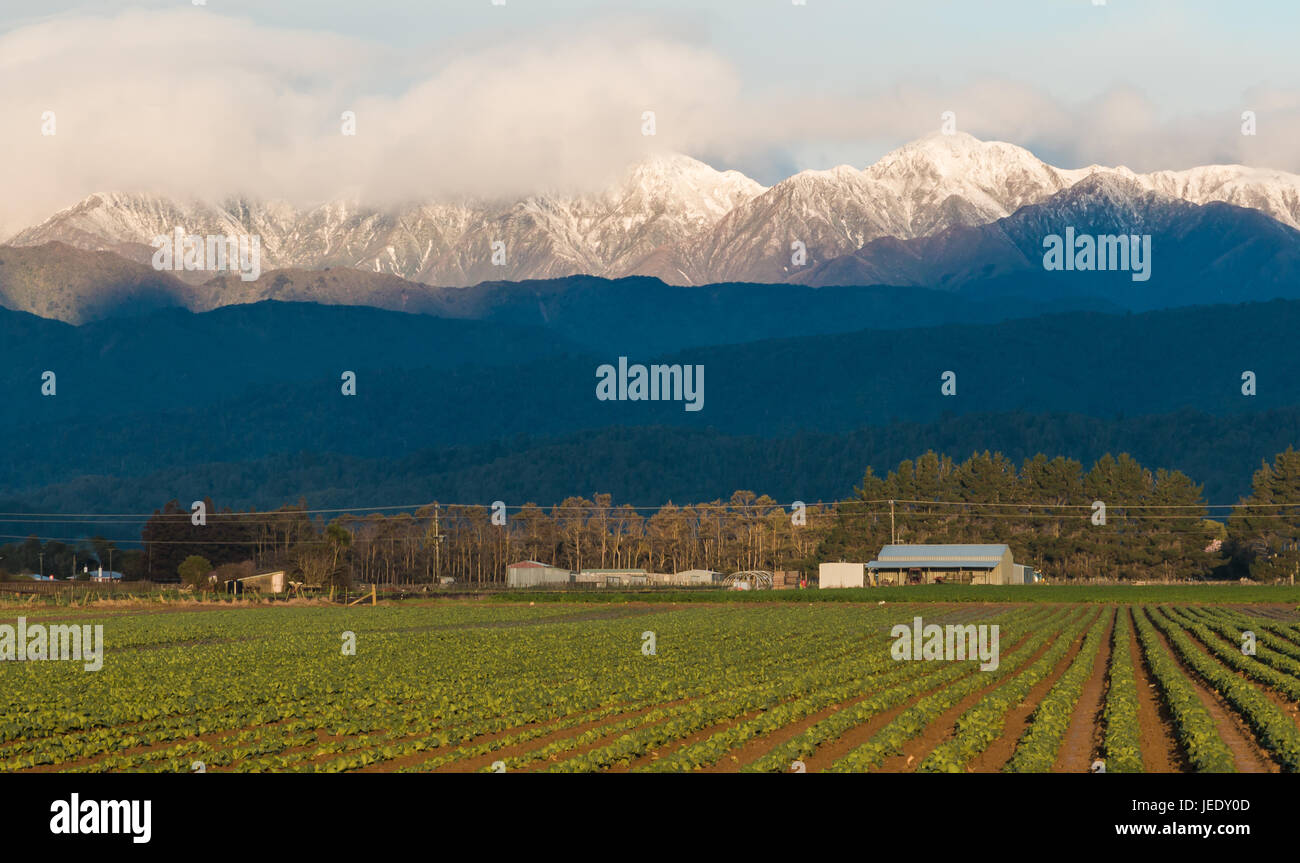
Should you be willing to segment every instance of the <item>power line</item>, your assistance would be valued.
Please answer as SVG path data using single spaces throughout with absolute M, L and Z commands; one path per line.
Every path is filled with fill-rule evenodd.
M 85 544 L 97 539 L 116 544 L 198 545 L 257 546 L 275 546 L 284 541 L 283 535 L 272 535 L 254 539 L 201 539 L 151 540 L 138 536 L 124 537 L 53 536 L 35 533 L 22 534 L 0 534 L 0 539 L 19 540 L 34 539 L 45 542 L 60 542 L 70 544 Z M 1161 529 L 1171 531 L 1200 531 L 1206 518 L 1196 515 L 1174 515 L 1123 513 L 1108 508 L 1107 524 L 1094 526 L 1101 530 L 1123 524 L 1150 522 L 1191 522 L 1185 525 L 1167 524 Z M 1044 520 L 1086 522 L 1090 519 L 1090 513 L 1065 514 L 979 513 L 965 515 L 975 520 L 1001 519 L 1006 520 L 1017 520 L 1027 523 Z M 831 510 L 819 513 L 808 513 L 808 521 L 832 524 L 842 515 Z M 940 514 L 923 514 L 904 512 L 899 515 L 911 520 L 961 518 Z M 749 522 L 749 517 L 741 513 L 732 513 L 719 520 L 735 524 L 739 522 Z M 322 539 L 290 539 L 293 544 L 317 544 L 327 542 Z M 1293 519 L 1294 516 L 1282 514 L 1260 514 L 1259 519 Z M 862 516 L 876 516 L 883 519 L 890 515 L 887 510 L 858 513 Z M 590 526 L 602 520 L 590 518 L 585 526 Z M 441 535 L 423 538 L 439 541 L 445 536 Z M 431 526 L 435 518 L 430 515 L 426 520 Z M 393 522 L 384 522 L 382 526 L 391 527 Z M 360 541 L 369 541 L 374 538 L 364 538 Z M 206 529 L 196 526 L 196 530 Z
M 662 512 L 668 509 L 699 511 L 765 511 L 769 513 L 786 510 L 799 502 L 808 508 L 842 508 L 865 505 L 889 504 L 892 500 L 847 498 L 833 501 L 801 501 L 761 503 L 735 503 L 717 502 L 686 504 L 633 505 L 629 504 L 541 505 L 529 503 L 515 505 L 505 504 L 495 509 L 518 512 L 534 508 L 538 513 L 603 511 L 609 518 L 628 512 Z M 206 517 L 225 521 L 287 519 L 298 516 L 331 514 L 346 515 L 367 513 L 377 515 L 388 512 L 421 516 L 421 511 L 437 506 L 449 509 L 493 509 L 494 503 L 467 503 L 451 504 L 432 502 L 425 504 L 330 508 L 326 509 L 252 510 L 208 513 Z M 192 511 L 179 512 L 123 513 L 58 513 L 0 512 L 0 520 L 9 523 L 104 523 L 191 519 Z M 894 498 L 893 503 L 918 506 L 987 507 L 1026 509 L 1069 509 L 1092 510 L 1092 503 L 1075 504 L 1051 502 L 956 501 Z M 1152 509 L 1163 510 L 1216 510 L 1300 508 L 1300 502 L 1209 504 L 1130 503 L 1106 501 L 1108 510 Z

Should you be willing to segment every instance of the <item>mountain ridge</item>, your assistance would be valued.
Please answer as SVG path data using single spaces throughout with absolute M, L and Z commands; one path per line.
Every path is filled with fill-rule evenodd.
M 812 285 L 884 284 L 1030 293 L 1040 298 L 1082 291 L 1138 309 L 1300 296 L 1300 232 L 1256 210 L 1216 201 L 1200 205 L 1169 196 L 1122 175 L 1094 174 L 1040 203 L 1027 205 L 1005 218 L 980 226 L 957 226 L 929 236 L 907 240 L 884 238 L 868 243 L 854 253 L 811 267 L 791 280 Z M 1128 271 L 1047 272 L 1044 267 L 1044 238 L 1070 229 L 1077 234 L 1150 237 L 1149 270 L 1138 283 Z
M 719 171 L 686 155 L 659 154 L 629 167 L 624 176 L 597 194 L 541 194 L 514 201 L 421 201 L 387 209 L 338 200 L 300 209 L 281 201 L 258 202 L 236 197 L 222 203 L 173 201 L 159 195 L 97 192 L 10 238 L 8 246 L 35 246 L 56 240 L 86 250 L 111 252 L 145 264 L 152 254 L 151 239 L 178 226 L 200 235 L 259 235 L 266 269 L 351 267 L 443 287 L 461 287 L 489 281 L 592 275 L 612 278 L 648 274 L 671 284 L 699 285 L 726 282 L 780 282 L 792 276 L 791 242 L 803 242 L 811 266 L 854 252 L 871 241 L 887 237 L 915 240 L 953 228 L 989 224 L 1100 173 L 1129 179 L 1144 189 L 1199 205 L 1217 201 L 1257 210 L 1291 227 L 1300 227 L 1300 175 L 1236 165 L 1215 165 L 1146 174 L 1094 165 L 1075 169 L 1055 168 L 1015 144 L 933 133 L 894 150 L 863 170 L 849 166 L 800 172 L 768 188 L 736 171 Z M 491 261 L 495 242 L 505 243 L 505 262 L 499 266 Z M 177 273 L 188 282 L 204 282 L 208 274 Z

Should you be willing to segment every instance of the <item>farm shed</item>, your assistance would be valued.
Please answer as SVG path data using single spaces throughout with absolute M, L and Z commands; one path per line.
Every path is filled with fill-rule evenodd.
M 532 560 L 511 564 L 507 568 L 507 587 L 529 587 L 560 584 L 568 584 L 572 579 L 572 574 L 570 570 L 553 566 L 536 561 Z
M 721 580 L 722 573 L 705 569 L 689 569 L 675 574 L 673 583 L 684 585 L 711 585 Z
M 940 544 L 884 545 L 877 559 L 866 564 L 880 584 L 954 583 L 985 585 L 1016 584 L 1016 571 L 1008 545 Z
M 575 581 L 599 584 L 610 587 L 643 586 L 649 583 L 649 573 L 644 569 L 639 568 L 629 569 L 584 569 L 576 576 Z
M 1013 564 L 1014 575 L 1011 583 L 1018 584 L 1032 584 L 1038 582 L 1040 578 L 1039 574 L 1031 566 L 1019 564 Z
M 285 571 L 273 571 L 235 579 L 230 584 L 229 591 L 238 593 L 248 590 L 264 593 L 282 593 L 286 591 L 287 585 L 287 575 Z
M 819 588 L 841 588 L 862 587 L 866 586 L 865 565 L 861 563 L 852 563 L 839 562 L 835 563 L 823 563 L 819 565 Z

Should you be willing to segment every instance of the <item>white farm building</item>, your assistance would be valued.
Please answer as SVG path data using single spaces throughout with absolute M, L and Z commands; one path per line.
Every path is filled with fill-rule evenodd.
M 570 570 L 553 566 L 536 561 L 529 560 L 508 565 L 506 572 L 507 576 L 506 580 L 507 586 L 513 588 L 563 584 L 569 584 L 572 574 Z

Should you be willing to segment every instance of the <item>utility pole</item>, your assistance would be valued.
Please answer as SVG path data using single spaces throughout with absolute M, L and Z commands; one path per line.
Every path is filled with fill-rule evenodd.
M 895 521 L 895 502 L 892 498 L 889 502 L 890 504 L 891 530 L 891 544 L 896 544 Z
M 43 559 L 44 554 L 43 550 L 38 553 L 40 561 L 40 574 L 43 578 L 45 574 L 44 572 Z
M 440 533 L 439 508 L 439 503 L 434 503 L 434 518 L 433 535 L 431 538 L 434 542 L 434 555 L 435 559 L 434 566 L 434 580 L 435 584 L 441 584 L 440 555 L 441 544 L 443 537 Z

